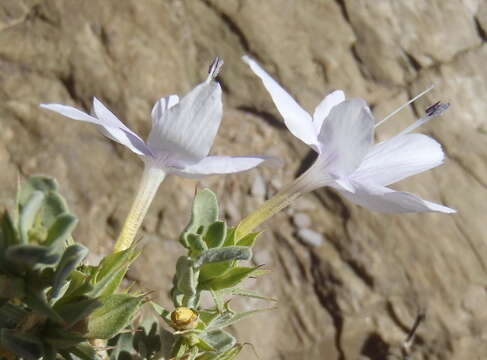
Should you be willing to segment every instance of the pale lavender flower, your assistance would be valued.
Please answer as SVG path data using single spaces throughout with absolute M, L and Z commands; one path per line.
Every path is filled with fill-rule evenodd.
M 97 125 L 105 136 L 125 146 L 143 159 L 145 168 L 139 190 L 115 247 L 116 252 L 129 247 L 138 229 L 159 186 L 167 173 L 190 178 L 199 178 L 207 175 L 234 173 L 251 169 L 271 158 L 264 156 L 218 156 L 208 155 L 222 119 L 222 93 L 220 85 L 214 80 L 223 63 L 218 57 L 210 68 L 207 80 L 198 85 L 180 100 L 177 95 L 170 95 L 157 101 L 152 110 L 152 128 L 146 142 L 126 126 L 95 97 L 93 101 L 93 109 L 91 115 L 70 106 L 55 104 L 42 104 L 41 107 L 54 111 L 72 119 L 89 122 Z
M 439 143 L 426 135 L 409 133 L 430 119 L 441 114 L 449 105 L 439 103 L 429 108 L 424 116 L 406 129 L 388 140 L 373 144 L 373 138 L 376 122 L 368 106 L 364 100 L 356 98 L 346 100 L 344 92 L 340 90 L 335 91 L 324 98 L 311 115 L 306 111 L 254 60 L 245 55 L 243 59 L 261 80 L 269 93 L 290 132 L 309 146 L 318 154 L 317 159 L 308 170 L 278 194 L 275 199 L 270 199 L 268 204 L 262 205 L 262 214 L 252 214 L 242 221 L 243 232 L 247 232 L 261 222 L 263 212 L 267 218 L 288 204 L 289 200 L 305 192 L 311 191 L 323 186 L 333 187 L 350 201 L 375 211 L 391 213 L 416 212 L 437 212 L 452 213 L 456 210 L 423 199 L 411 193 L 393 190 L 387 186 L 408 177 L 436 167 L 444 161 L 444 154 Z

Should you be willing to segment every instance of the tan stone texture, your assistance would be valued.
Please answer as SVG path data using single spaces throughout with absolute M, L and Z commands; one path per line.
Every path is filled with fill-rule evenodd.
M 332 89 L 343 89 L 351 96 L 365 97 L 379 119 L 434 82 L 435 89 L 378 129 L 376 139 L 386 139 L 412 122 L 429 105 L 440 99 L 452 103 L 447 114 L 420 129 L 440 141 L 448 157 L 443 166 L 400 183 L 396 188 L 409 191 L 458 209 L 458 214 L 382 215 L 353 205 L 328 188 L 308 194 L 268 222 L 255 250 L 255 262 L 273 270 L 270 275 L 248 285 L 280 299 L 277 309 L 238 324 L 234 330 L 242 342 L 251 342 L 262 359 L 385 360 L 390 352 L 397 353 L 418 312 L 426 311 L 426 321 L 420 326 L 411 359 L 486 359 L 487 351 L 487 1 L 476 0 L 0 0 L 0 204 L 12 207 L 17 178 L 39 173 L 55 176 L 80 222 L 75 237 L 93 250 L 92 261 L 109 252 L 136 190 L 143 163 L 130 151 L 102 137 L 93 126 L 63 118 L 38 108 L 41 102 L 65 103 L 88 110 L 93 95 L 100 99 L 131 128 L 145 137 L 150 127 L 149 112 L 155 99 L 173 93 L 183 94 L 205 77 L 206 68 L 213 57 L 220 54 L 226 62 L 220 79 L 224 90 L 225 116 L 212 152 L 216 154 L 267 154 L 280 156 L 286 164 L 282 170 L 260 168 L 241 174 L 208 178 L 198 183 L 171 176 L 164 182 L 146 218 L 140 237 L 146 250 L 128 275 L 146 289 L 152 289 L 166 306 L 176 257 L 184 252 L 175 239 L 187 220 L 195 186 L 208 186 L 218 194 L 226 218 L 233 224 L 263 201 L 262 182 L 268 197 L 309 163 L 309 150 L 286 130 L 267 93 L 239 57 L 247 53 L 257 58 L 309 111 Z M 299 239 L 294 214 L 306 214 L 311 229 L 323 235 L 322 243 L 315 247 Z M 253 359 L 253 353 L 248 346 L 240 358 Z M 238 306 L 245 307 L 265 305 L 252 301 Z

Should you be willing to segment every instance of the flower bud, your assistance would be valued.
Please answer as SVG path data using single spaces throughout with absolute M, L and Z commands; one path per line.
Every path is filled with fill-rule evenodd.
M 192 309 L 185 307 L 177 307 L 171 314 L 171 319 L 174 325 L 177 330 L 186 330 L 195 328 L 198 320 L 198 314 Z

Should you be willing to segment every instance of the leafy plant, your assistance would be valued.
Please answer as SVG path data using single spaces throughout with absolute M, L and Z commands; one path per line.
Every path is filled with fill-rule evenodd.
M 5 210 L 0 220 L 0 356 L 6 359 L 27 359 L 98 359 L 97 349 L 92 345 L 97 339 L 106 340 L 116 335 L 130 323 L 133 316 L 144 302 L 143 295 L 119 292 L 119 286 L 129 266 L 138 255 L 138 251 L 133 248 L 106 256 L 98 266 L 83 266 L 82 262 L 88 253 L 88 249 L 73 240 L 72 232 L 77 222 L 76 217 L 70 213 L 64 200 L 59 193 L 57 183 L 49 177 L 36 176 L 29 179 L 20 189 L 17 196 L 17 207 L 12 215 Z
M 228 296 L 245 296 L 268 300 L 274 300 L 240 287 L 242 282 L 251 276 L 256 277 L 265 273 L 260 266 L 242 266 L 241 261 L 249 261 L 252 256 L 252 248 L 258 233 L 251 233 L 237 241 L 235 228 L 228 228 L 225 222 L 218 219 L 219 210 L 215 195 L 208 188 L 198 192 L 193 203 L 192 213 L 189 223 L 178 240 L 187 250 L 187 254 L 178 259 L 171 294 L 175 309 L 171 312 L 153 303 L 153 306 L 166 323 L 174 330 L 175 341 L 172 350 L 172 356 L 176 359 L 229 360 L 237 356 L 242 346 L 225 328 L 263 309 L 259 309 L 239 313 L 232 310 L 226 300 Z M 207 309 L 200 308 L 200 300 L 202 292 L 209 292 L 214 300 L 214 307 Z

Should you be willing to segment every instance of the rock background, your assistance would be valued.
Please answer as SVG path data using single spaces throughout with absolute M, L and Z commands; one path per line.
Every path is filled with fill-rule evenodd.
M 444 166 L 401 183 L 399 187 L 458 209 L 457 215 L 383 215 L 370 212 L 342 200 L 335 192 L 325 189 L 309 194 L 272 220 L 257 247 L 255 259 L 274 271 L 254 285 L 265 293 L 280 298 L 278 310 L 262 314 L 235 327 L 241 341 L 252 343 L 262 359 L 384 359 L 401 344 L 419 311 L 426 310 L 427 319 L 420 327 L 412 359 L 485 359 L 487 355 L 487 114 L 487 1 L 481 0 L 120 0 L 0 0 L 0 204 L 11 207 L 17 178 L 43 172 L 58 178 L 73 210 L 81 219 L 76 236 L 100 255 L 109 252 L 136 188 L 143 164 L 130 152 L 99 135 L 93 126 L 64 119 L 39 109 L 40 102 L 57 102 L 89 108 L 92 95 L 98 97 L 138 133 L 147 134 L 150 124 L 147 116 L 156 98 L 171 93 L 184 93 L 204 78 L 208 63 L 217 54 L 227 61 L 220 79 L 224 89 L 225 115 L 213 152 L 220 154 L 273 154 L 285 158 L 286 166 L 280 171 L 260 168 L 244 174 L 207 178 L 198 186 L 209 186 L 218 193 L 228 221 L 235 222 L 294 176 L 310 159 L 305 145 L 293 138 L 285 129 L 262 85 L 239 59 L 245 52 L 254 56 L 310 110 L 333 88 L 344 88 L 350 96 L 365 97 L 379 119 L 433 82 L 435 90 L 379 128 L 377 139 L 387 138 L 408 124 L 429 105 L 440 99 L 453 103 L 447 114 L 421 129 L 443 143 L 448 159 Z M 196 182 L 172 177 L 164 183 L 144 223 L 143 236 L 147 250 L 128 275 L 142 286 L 153 290 L 166 302 L 174 260 L 182 251 L 174 239 L 186 222 Z M 241 359 L 254 358 L 248 347 Z

